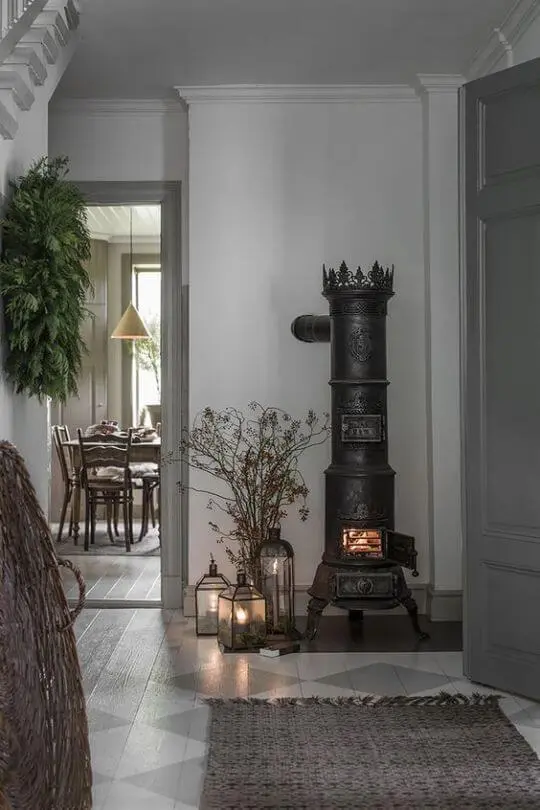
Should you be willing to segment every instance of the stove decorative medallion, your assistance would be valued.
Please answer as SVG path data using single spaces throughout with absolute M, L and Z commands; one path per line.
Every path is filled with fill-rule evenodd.
M 323 609 L 330 603 L 349 610 L 351 616 L 361 619 L 364 609 L 389 609 L 401 604 L 407 609 L 415 630 L 421 638 L 426 638 L 418 623 L 416 603 L 405 581 L 403 566 L 417 576 L 415 538 L 394 532 L 394 471 L 388 463 L 387 422 L 386 331 L 387 302 L 393 295 L 394 267 L 384 269 L 376 262 L 366 274 L 359 268 L 353 274 L 343 261 L 338 270 L 323 268 L 323 295 L 329 302 L 330 316 L 300 316 L 292 323 L 292 332 L 301 342 L 331 342 L 332 436 L 332 456 L 330 465 L 326 471 L 326 503 L 325 550 L 309 593 L 307 638 L 315 637 Z

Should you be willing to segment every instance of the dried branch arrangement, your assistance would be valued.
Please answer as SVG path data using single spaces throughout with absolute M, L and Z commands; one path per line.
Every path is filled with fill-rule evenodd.
M 190 467 L 208 474 L 218 483 L 218 488 L 201 488 L 180 482 L 180 487 L 209 495 L 208 509 L 222 514 L 220 519 L 209 523 L 219 542 L 226 543 L 226 554 L 235 568 L 244 570 L 257 585 L 258 571 L 258 555 L 261 543 L 267 537 L 269 529 L 279 525 L 287 515 L 289 507 L 296 505 L 301 520 L 305 521 L 309 514 L 307 499 L 309 492 L 299 466 L 300 458 L 307 449 L 325 442 L 331 431 L 329 413 L 319 417 L 311 409 L 303 419 L 296 419 L 283 410 L 275 407 L 264 407 L 256 402 L 249 403 L 247 415 L 232 407 L 219 411 L 207 407 L 196 415 L 192 429 L 185 433 L 180 448 Z

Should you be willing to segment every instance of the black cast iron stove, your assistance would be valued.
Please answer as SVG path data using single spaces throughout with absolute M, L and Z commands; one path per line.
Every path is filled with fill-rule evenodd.
M 411 569 L 413 576 L 417 576 L 415 538 L 394 532 L 394 471 L 388 463 L 387 420 L 386 329 L 387 302 L 393 294 L 394 267 L 384 269 L 376 262 L 366 275 L 359 267 L 353 274 L 343 261 L 338 271 L 323 268 L 323 295 L 329 302 L 330 316 L 305 315 L 296 318 L 292 325 L 293 336 L 304 342 L 331 342 L 332 446 L 331 464 L 326 471 L 326 503 L 325 550 L 309 592 L 307 638 L 314 638 L 323 611 L 329 603 L 348 610 L 351 618 L 362 618 L 364 609 L 388 609 L 402 604 L 410 615 L 414 629 L 422 639 L 427 637 L 418 624 L 417 605 L 405 580 L 402 566 Z

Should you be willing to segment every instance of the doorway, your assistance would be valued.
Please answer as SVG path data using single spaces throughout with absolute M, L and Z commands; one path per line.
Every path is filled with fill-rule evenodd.
M 67 424 L 76 440 L 78 426 L 91 433 L 105 429 L 100 422 L 118 423 L 109 428 L 119 433 L 132 426 L 134 439 L 131 449 L 133 461 L 144 466 L 155 462 L 159 477 L 151 512 L 146 498 L 146 531 L 142 495 L 134 490 L 133 531 L 134 542 L 129 553 L 106 520 L 106 511 L 98 512 L 94 545 L 84 551 L 84 503 L 80 511 L 79 538 L 75 547 L 67 519 L 58 553 L 76 557 L 74 563 L 81 568 L 87 584 L 87 605 L 91 607 L 182 607 L 187 558 L 186 539 L 187 514 L 185 497 L 177 492 L 182 469 L 178 450 L 181 432 L 187 416 L 187 291 L 182 283 L 180 183 L 92 183 L 79 185 L 87 200 L 88 223 L 92 241 L 92 257 L 89 267 L 94 285 L 94 295 L 88 306 L 94 316 L 88 322 L 87 344 L 90 352 L 81 379 L 79 397 L 52 411 L 51 424 Z M 139 313 L 150 339 L 110 339 L 126 309 L 131 303 Z M 52 521 L 59 516 L 60 463 L 53 450 L 53 469 L 50 501 Z M 123 535 L 122 519 L 118 521 L 119 535 Z M 161 379 L 168 381 L 162 389 Z

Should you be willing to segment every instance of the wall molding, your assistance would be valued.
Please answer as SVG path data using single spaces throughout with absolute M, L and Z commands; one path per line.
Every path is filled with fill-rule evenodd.
M 418 605 L 419 613 L 423 615 L 427 614 L 427 597 L 429 586 L 426 584 L 408 583 L 413 596 L 416 600 Z M 303 616 L 307 614 L 307 607 L 310 597 L 306 591 L 311 585 L 300 585 L 295 590 L 295 611 L 297 616 Z M 188 585 L 184 590 L 184 617 L 195 617 L 195 585 Z M 324 616 L 340 616 L 344 613 L 343 609 L 331 606 L 328 606 L 324 612 Z M 406 612 L 401 606 L 383 613 L 390 614 L 394 613 L 400 615 Z M 380 615 L 381 611 L 373 610 L 375 611 L 365 611 L 367 614 Z
M 460 590 L 444 590 L 434 589 L 432 585 L 428 585 L 426 595 L 426 613 L 429 617 L 431 621 L 461 621 L 463 616 L 463 592 Z
M 362 85 L 358 84 L 330 85 L 246 85 L 178 86 L 174 88 L 182 100 L 188 105 L 220 102 L 237 103 L 336 103 L 417 101 L 415 90 L 406 84 L 380 84 Z
M 456 93 L 459 88 L 466 82 L 466 78 L 461 74 L 417 74 L 417 79 L 420 86 L 420 90 L 429 93 Z
M 107 232 L 102 232 L 90 229 L 90 233 L 91 239 L 102 241 L 112 244 L 124 244 L 129 245 L 130 241 L 134 245 L 146 244 L 150 245 L 154 245 L 159 248 L 161 241 L 160 237 L 155 235 L 132 235 L 131 238 L 129 234 L 121 235 L 114 235 Z
M 50 104 L 50 113 L 54 115 L 59 114 L 86 114 L 98 117 L 136 116 L 147 115 L 151 116 L 177 114 L 185 111 L 180 99 L 113 99 L 79 98 L 61 98 Z
M 527 28 L 531 25 L 540 12 L 540 0 L 519 0 L 498 28 L 493 28 L 489 37 L 485 43 L 474 55 L 464 71 L 468 80 L 479 78 L 491 72 L 501 58 L 513 48 Z

